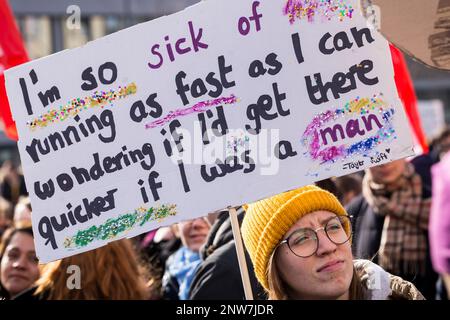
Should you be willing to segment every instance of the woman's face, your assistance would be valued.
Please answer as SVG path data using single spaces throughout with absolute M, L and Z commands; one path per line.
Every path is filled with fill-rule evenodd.
M 180 232 L 180 237 L 182 241 L 184 246 L 185 246 L 191 250 L 197 252 L 199 251 L 201 247 L 205 242 L 209 232 L 210 226 L 207 221 L 203 218 L 199 218 L 193 220 L 182 222 L 178 224 Z
M 38 266 L 38 260 L 35 254 L 35 248 L 32 236 L 24 232 L 18 232 L 13 235 L 8 246 L 6 247 L 4 255 L 1 261 L 1 282 L 3 286 L 10 295 L 12 297 L 25 290 L 31 287 L 34 282 L 38 279 L 40 274 Z
M 405 171 L 406 165 L 406 160 L 402 159 L 394 161 L 388 163 L 373 167 L 369 169 L 372 176 L 374 182 L 380 184 L 391 184 L 397 181 L 402 175 Z
M 275 262 L 281 278 L 282 278 L 287 285 L 288 294 L 293 299 L 348 299 L 348 294 L 353 275 L 353 260 L 350 242 L 348 241 L 341 245 L 337 245 L 329 240 L 324 230 L 317 231 L 318 239 L 318 248 L 316 253 L 309 257 L 305 258 L 299 257 L 293 254 L 286 243 L 278 247 Z M 301 228 L 309 228 L 315 230 L 324 226 L 327 221 L 331 218 L 336 217 L 336 214 L 326 211 L 316 211 L 302 217 L 289 229 L 284 238 L 285 239 L 295 231 Z

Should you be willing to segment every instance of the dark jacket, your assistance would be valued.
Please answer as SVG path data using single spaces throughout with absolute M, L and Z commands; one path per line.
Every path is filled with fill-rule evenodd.
M 191 286 L 190 295 L 190 299 L 195 300 L 217 300 L 221 299 L 240 300 L 244 300 L 245 296 L 239 267 L 231 224 L 227 211 L 220 213 L 212 228 L 209 236 L 205 245 L 202 249 L 201 254 L 203 261 L 198 269 Z M 257 281 L 254 273 L 252 263 L 246 251 L 246 260 L 254 299 L 265 299 L 264 291 Z M 241 224 L 244 213 L 242 208 L 238 208 L 238 219 Z
M 354 258 L 371 260 L 375 263 L 378 263 L 378 258 L 377 254 L 380 247 L 382 231 L 384 222 L 384 216 L 376 215 L 365 199 L 362 194 L 361 194 L 346 206 L 347 213 L 353 217 L 353 233 L 352 246 Z
M 46 291 L 47 292 L 42 292 L 36 296 L 36 292 L 38 288 L 37 286 L 33 286 L 16 296 L 13 300 L 24 301 L 41 301 L 48 300 L 48 295 L 49 297 L 50 292 Z

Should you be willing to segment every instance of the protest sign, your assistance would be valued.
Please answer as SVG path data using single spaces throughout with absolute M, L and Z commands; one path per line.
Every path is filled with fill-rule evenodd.
M 90 250 L 125 237 L 131 237 L 158 227 L 201 216 L 220 209 L 253 201 L 329 177 L 342 175 L 413 154 L 412 144 L 404 112 L 397 94 L 388 44 L 380 34 L 370 28 L 361 13 L 358 1 L 300 1 L 209 0 L 172 15 L 138 25 L 91 42 L 80 48 L 64 51 L 6 71 L 6 87 L 19 134 L 19 149 L 33 209 L 33 224 L 37 254 L 42 263 Z

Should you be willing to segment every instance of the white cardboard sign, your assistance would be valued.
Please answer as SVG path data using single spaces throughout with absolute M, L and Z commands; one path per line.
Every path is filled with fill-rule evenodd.
M 201 216 L 228 206 L 246 203 L 332 176 L 338 176 L 411 155 L 412 143 L 404 113 L 396 91 L 388 43 L 374 30 L 370 29 L 360 12 L 359 1 L 300 1 L 209 0 L 172 15 L 163 17 L 110 35 L 73 50 L 67 50 L 5 71 L 7 91 L 19 134 L 19 149 L 33 209 L 32 217 L 37 253 L 42 263 L 90 250 L 125 237 L 131 237 L 158 227 Z

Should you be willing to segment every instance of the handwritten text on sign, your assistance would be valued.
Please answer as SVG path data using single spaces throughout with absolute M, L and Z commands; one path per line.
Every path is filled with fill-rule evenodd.
M 20 136 L 19 148 L 33 208 L 33 225 L 39 259 L 45 262 L 93 249 L 114 240 L 133 236 L 160 226 L 200 216 L 219 209 L 252 201 L 331 176 L 337 176 L 410 155 L 411 145 L 404 114 L 396 92 L 387 42 L 367 26 L 360 13 L 358 1 L 300 1 L 208 0 L 173 15 L 135 26 L 90 43 L 80 48 L 62 52 L 6 71 L 8 94 Z

